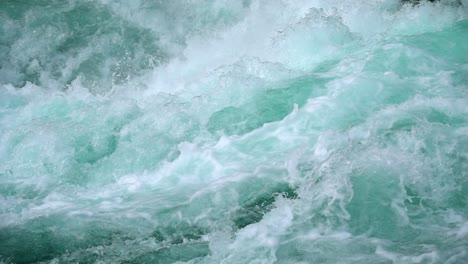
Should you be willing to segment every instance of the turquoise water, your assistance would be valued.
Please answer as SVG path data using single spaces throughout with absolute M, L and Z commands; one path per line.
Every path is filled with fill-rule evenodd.
M 0 263 L 468 263 L 468 1 L 401 3 L 397 0 L 356 1 L 330 0 L 305 1 L 229 0 L 169 1 L 144 0 L 124 1 L 94 0 L 1 0 L 0 5 Z

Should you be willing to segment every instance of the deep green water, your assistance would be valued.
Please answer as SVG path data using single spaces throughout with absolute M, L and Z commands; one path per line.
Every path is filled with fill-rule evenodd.
M 0 0 L 0 263 L 395 263 L 468 263 L 468 1 L 446 1 L 403 4 L 396 0 L 319 0 L 315 1 L 226 0 L 162 1 L 152 0 Z

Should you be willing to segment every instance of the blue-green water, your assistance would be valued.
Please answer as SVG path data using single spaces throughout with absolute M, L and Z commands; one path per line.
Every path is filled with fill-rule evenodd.
M 216 0 L 181 1 L 131 0 L 0 0 L 0 263 L 448 263 L 468 263 L 468 1 L 402 3 L 397 0 L 356 1 Z

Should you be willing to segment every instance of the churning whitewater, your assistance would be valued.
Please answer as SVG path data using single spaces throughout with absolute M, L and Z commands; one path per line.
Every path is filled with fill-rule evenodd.
M 173 1 L 143 0 L 0 0 L 0 263 L 395 263 L 468 263 L 468 4 L 467 0 L 415 1 L 385 0 L 177 0 Z

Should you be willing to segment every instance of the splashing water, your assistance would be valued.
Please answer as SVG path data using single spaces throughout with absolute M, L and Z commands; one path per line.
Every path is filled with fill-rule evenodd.
M 397 0 L 319 1 L 215 0 L 179 1 L 39 0 L 35 1 L 2 0 L 0 10 L 0 263 L 464 263 L 468 257 L 468 1 L 402 3 Z

